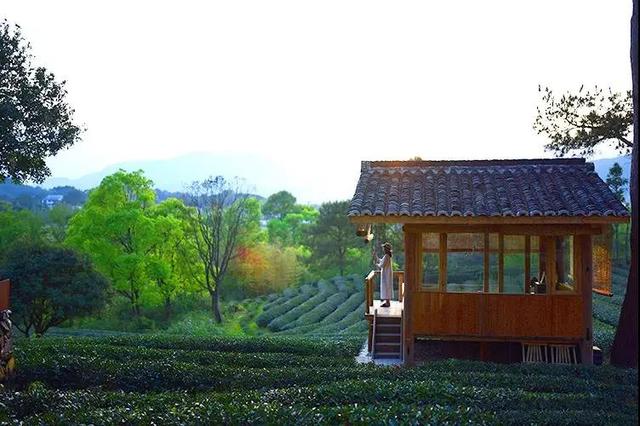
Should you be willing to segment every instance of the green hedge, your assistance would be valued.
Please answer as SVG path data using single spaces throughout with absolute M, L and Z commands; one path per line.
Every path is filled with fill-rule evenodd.
M 245 339 L 184 339 L 177 336 L 128 336 L 124 337 L 22 339 L 17 341 L 18 374 L 11 388 L 0 388 L 0 424 L 151 424 L 323 424 L 416 423 L 589 424 L 637 424 L 638 371 L 603 367 L 518 364 L 506 365 L 454 360 L 435 362 L 414 368 L 384 368 L 353 363 L 353 355 L 362 343 L 361 338 L 332 341 L 316 337 L 308 339 L 277 337 Z
M 297 327 L 318 323 L 333 312 L 347 299 L 348 295 L 346 292 L 338 292 L 331 294 L 309 311 L 301 315 L 295 320 L 284 325 L 281 329 L 285 330 Z
M 364 300 L 355 310 L 348 314 L 342 319 L 334 323 L 324 325 L 315 329 L 311 334 L 323 334 L 338 333 L 344 330 L 353 325 L 358 323 L 363 320 L 365 303 Z
M 265 306 L 263 313 L 256 318 L 256 322 L 260 327 L 265 327 L 276 318 L 288 312 L 315 295 L 319 292 L 318 286 L 305 286 L 301 291 L 288 299 L 283 303 L 279 304 L 275 304 L 275 302 L 268 308 Z
M 318 284 L 319 292 L 312 297 L 299 304 L 286 312 L 274 318 L 267 326 L 272 331 L 279 331 L 284 329 L 288 324 L 297 320 L 302 315 L 310 311 L 320 304 L 329 297 L 334 294 L 337 290 L 335 286 L 325 281 L 320 281 Z

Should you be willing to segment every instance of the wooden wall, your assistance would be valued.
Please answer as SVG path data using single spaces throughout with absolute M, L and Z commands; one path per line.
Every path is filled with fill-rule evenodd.
M 461 226 L 404 225 L 406 263 L 405 267 L 406 289 L 405 312 L 407 316 L 406 339 L 410 342 L 416 336 L 451 337 L 461 339 L 466 337 L 490 340 L 533 340 L 540 339 L 582 341 L 589 340 L 592 328 L 590 321 L 591 307 L 590 259 L 591 237 L 601 231 L 600 226 L 563 226 L 557 225 L 473 227 Z M 576 293 L 559 293 L 549 286 L 549 294 L 523 294 L 506 294 L 478 293 L 446 293 L 441 282 L 440 291 L 424 291 L 420 289 L 420 277 L 422 246 L 421 240 L 423 232 L 490 232 L 488 231 L 518 235 L 541 235 L 541 246 L 553 240 L 552 236 L 574 234 L 576 249 L 575 254 Z M 547 256 L 547 264 L 540 265 L 547 271 L 548 282 L 552 282 L 553 258 Z M 444 282 L 447 270 L 440 272 Z M 530 269 L 531 265 L 525 265 L 526 269 Z
M 581 294 L 571 295 L 527 295 L 464 293 L 414 292 L 412 296 L 413 317 L 412 326 L 414 335 L 441 336 L 462 336 L 503 339 L 514 338 L 521 340 L 544 338 L 563 339 L 580 339 L 584 336 L 583 299 Z

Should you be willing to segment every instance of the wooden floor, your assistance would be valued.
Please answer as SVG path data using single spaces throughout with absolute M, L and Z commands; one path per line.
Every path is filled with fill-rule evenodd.
M 385 317 L 400 317 L 403 307 L 403 303 L 398 301 L 391 301 L 391 306 L 387 308 L 381 307 L 382 301 L 380 300 L 373 300 L 373 306 L 371 306 L 369 312 L 373 315 L 374 310 L 377 309 L 377 315 Z

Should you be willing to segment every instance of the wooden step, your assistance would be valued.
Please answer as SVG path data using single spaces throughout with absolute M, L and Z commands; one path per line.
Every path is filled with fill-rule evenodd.
M 380 343 L 376 342 L 375 346 L 375 350 L 376 356 L 379 352 L 380 353 L 400 352 L 400 343 Z
M 398 325 L 398 327 L 401 323 L 401 319 L 398 317 L 391 317 L 377 316 L 376 319 L 376 324 L 389 324 Z
M 378 359 L 399 359 L 402 357 L 401 356 L 400 352 L 376 352 L 375 354 L 375 358 Z
M 382 333 L 383 334 L 393 334 L 400 335 L 401 328 L 400 325 L 386 324 L 376 324 L 376 329 L 375 331 L 377 335 Z
M 401 337 L 399 333 L 382 333 L 378 332 L 377 334 L 376 332 L 376 342 L 385 343 L 400 343 L 401 339 Z

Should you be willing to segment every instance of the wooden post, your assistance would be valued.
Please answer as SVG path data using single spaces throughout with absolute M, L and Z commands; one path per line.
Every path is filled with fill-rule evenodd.
M 484 271 L 483 278 L 483 293 L 489 293 L 490 287 L 489 289 L 490 275 L 490 249 L 489 245 L 490 245 L 489 233 L 485 231 L 484 236 L 484 240 L 483 267 Z
M 418 287 L 418 271 L 420 260 L 418 253 L 421 246 L 421 234 L 406 232 L 403 227 L 404 235 L 405 267 L 404 271 L 405 285 L 403 321 L 403 336 L 404 342 L 403 346 L 405 363 L 408 365 L 413 365 L 415 361 L 414 356 L 414 341 L 413 330 L 412 301 L 414 293 Z
M 524 294 L 528 294 L 530 290 L 529 284 L 531 277 L 531 254 L 530 235 L 525 235 L 525 271 L 524 290 Z
M 499 260 L 498 283 L 498 293 L 504 293 L 504 237 L 503 233 L 499 233 L 499 255 L 498 262 Z
M 592 312 L 592 237 L 589 235 L 580 235 L 575 237 L 580 243 L 576 244 L 579 258 L 580 271 L 579 275 L 580 279 L 579 287 L 583 300 L 583 319 L 584 323 L 583 336 L 580 345 L 581 360 L 583 364 L 593 364 L 593 335 Z
M 440 242 L 439 249 L 439 292 L 446 292 L 447 282 L 447 233 L 440 233 L 439 242 Z

